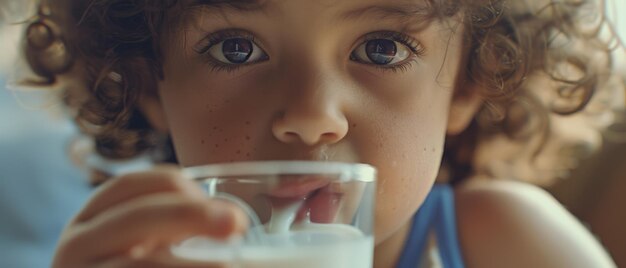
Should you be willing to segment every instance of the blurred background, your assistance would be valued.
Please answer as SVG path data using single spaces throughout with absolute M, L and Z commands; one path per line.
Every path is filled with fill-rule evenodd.
M 17 90 L 14 84 L 15 77 L 23 76 L 27 69 L 19 59 L 19 39 L 22 32 L 22 25 L 12 23 L 29 20 L 29 14 L 34 14 L 33 1 L 21 0 L 0 0 L 0 267 L 49 267 L 54 247 L 64 225 L 86 200 L 91 190 L 86 181 L 86 175 L 72 164 L 68 155 L 68 146 L 79 138 L 77 130 L 66 118 L 58 102 L 58 92 L 23 88 Z M 623 135 L 626 131 L 626 115 L 623 111 L 615 114 L 617 120 L 603 136 L 604 144 L 601 150 L 582 162 L 578 168 L 554 184 L 545 187 L 590 229 L 611 254 L 620 267 L 626 267 L 626 184 L 626 140 Z M 622 39 L 626 39 L 626 18 L 620 18 L 617 12 L 626 10 L 626 0 L 607 1 L 607 14 L 614 24 Z M 626 79 L 626 57 L 623 50 L 614 56 L 622 74 L 621 79 Z
M 16 60 L 19 54 L 18 41 L 23 26 L 8 23 L 28 20 L 29 14 L 33 14 L 31 0 L 0 0 L 0 267 L 23 268 L 34 268 L 49 267 L 55 245 L 64 225 L 83 204 L 91 191 L 85 179 L 85 175 L 72 164 L 67 153 L 68 146 L 77 136 L 73 124 L 67 120 L 60 108 L 55 92 L 23 89 L 16 90 L 11 80 L 26 69 Z
M 579 167 L 565 178 L 546 188 L 591 230 L 609 252 L 619 267 L 626 267 L 626 135 L 626 113 L 623 109 L 615 114 L 615 122 L 602 135 L 603 143 L 602 148 L 590 157 L 581 162 Z M 620 17 L 626 9 L 626 1 L 620 0 L 608 1 L 607 2 L 606 14 L 613 23 L 624 45 L 626 38 L 626 17 Z M 622 48 L 613 55 L 622 80 L 626 82 L 626 54 Z

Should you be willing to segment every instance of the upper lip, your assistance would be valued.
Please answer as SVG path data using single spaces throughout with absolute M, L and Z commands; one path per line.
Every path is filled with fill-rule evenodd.
M 287 151 L 282 155 L 278 157 L 278 159 L 291 160 L 314 161 L 333 161 L 334 155 L 336 157 L 337 151 L 333 150 L 329 145 L 324 144 L 320 145 L 311 146 L 303 145 L 294 145 Z M 344 161 L 348 159 L 342 159 Z
M 292 181 L 288 181 L 280 185 L 276 188 L 272 190 L 268 193 L 269 196 L 279 198 L 300 198 L 304 199 L 310 195 L 314 192 L 327 186 L 330 184 L 330 180 L 318 177 L 305 177 L 301 178 L 297 178 Z

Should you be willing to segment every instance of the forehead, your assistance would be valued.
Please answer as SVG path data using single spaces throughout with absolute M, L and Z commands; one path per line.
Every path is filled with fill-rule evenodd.
M 216 6 L 229 7 L 244 10 L 250 10 L 263 9 L 280 6 L 284 6 L 288 4 L 296 3 L 307 4 L 313 4 L 323 6 L 329 8 L 345 6 L 364 5 L 370 5 L 408 7 L 419 5 L 428 5 L 433 3 L 433 0 L 343 0 L 339 1 L 335 0 L 257 0 L 191 0 L 186 3 L 191 6 L 205 5 L 210 6 Z
M 433 0 L 343 0 L 339 1 L 335 0 L 279 0 L 192 0 L 184 9 L 184 13 L 182 17 L 195 18 L 197 14 L 217 13 L 223 15 L 248 15 L 256 13 L 262 13 L 269 16 L 277 17 L 284 16 L 288 13 L 299 12 L 304 11 L 322 13 L 340 21 L 347 20 L 357 20 L 365 18 L 370 19 L 393 19 L 406 22 L 412 21 L 417 22 L 429 20 L 437 7 Z

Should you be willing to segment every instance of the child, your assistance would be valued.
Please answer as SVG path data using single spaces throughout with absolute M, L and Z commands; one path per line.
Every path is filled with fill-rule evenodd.
M 96 153 L 107 159 L 153 158 L 155 162 L 191 166 L 222 162 L 254 160 L 325 160 L 370 163 L 379 169 L 377 193 L 375 267 L 416 267 L 441 262 L 448 267 L 610 267 L 615 265 L 590 234 L 543 190 L 520 183 L 469 178 L 489 175 L 473 158 L 479 147 L 496 135 L 505 134 L 510 142 L 531 141 L 528 146 L 536 155 L 550 137 L 550 112 L 565 115 L 582 111 L 596 91 L 602 91 L 611 72 L 609 45 L 602 37 L 603 20 L 582 12 L 595 5 L 590 1 L 407 0 L 286 1 L 226 0 L 185 1 L 59 0 L 42 2 L 39 13 L 27 30 L 26 54 L 33 71 L 44 79 L 34 82 L 63 86 L 64 98 L 84 132 L 94 137 Z M 110 178 L 112 171 L 99 169 L 93 183 L 105 182 L 66 229 L 58 246 L 53 267 L 208 267 L 167 255 L 168 245 L 197 234 L 224 237 L 246 230 L 245 215 L 227 203 L 202 199 L 202 193 L 182 177 L 176 165 L 160 165 L 150 170 Z M 454 186 L 432 186 L 438 174 Z

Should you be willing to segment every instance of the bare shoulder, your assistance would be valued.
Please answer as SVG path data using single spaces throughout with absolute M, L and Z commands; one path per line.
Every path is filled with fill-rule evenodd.
M 523 183 L 510 181 L 476 180 L 457 187 L 455 193 L 460 241 L 467 267 L 615 267 L 614 263 L 591 234 L 565 209 L 547 192 L 538 187 Z

